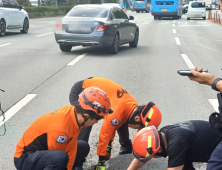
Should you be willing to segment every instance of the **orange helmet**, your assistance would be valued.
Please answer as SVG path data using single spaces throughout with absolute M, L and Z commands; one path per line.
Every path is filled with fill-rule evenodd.
M 108 96 L 104 91 L 97 87 L 93 86 L 88 88 L 87 88 L 82 91 L 79 95 L 79 103 L 82 108 L 86 110 L 90 110 L 93 111 L 100 116 L 104 116 L 108 114 L 113 112 L 113 109 L 112 111 L 110 100 Z
M 141 116 L 140 114 L 142 124 L 146 127 L 153 125 L 156 127 L 158 127 L 160 125 L 162 118 L 161 112 L 160 111 L 153 102 L 149 102 L 144 108 L 141 113 Z
M 133 142 L 133 146 L 134 156 L 138 159 L 142 161 L 147 161 L 151 159 L 153 155 L 157 154 L 156 153 L 160 148 L 160 140 L 158 132 L 155 126 L 151 126 L 144 128 L 137 132 L 134 138 Z

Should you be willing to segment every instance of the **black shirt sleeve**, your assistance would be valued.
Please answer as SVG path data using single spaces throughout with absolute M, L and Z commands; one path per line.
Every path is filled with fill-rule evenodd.
M 69 97 L 70 104 L 74 106 L 76 106 L 78 103 L 78 97 L 79 99 L 78 95 L 84 90 L 82 87 L 84 80 L 83 80 L 76 82 L 71 89 Z
M 188 150 L 189 152 L 190 147 L 189 143 L 186 141 L 181 137 L 177 136 L 175 139 L 171 140 L 168 144 L 168 168 L 171 168 L 180 166 L 185 164 L 185 161 Z

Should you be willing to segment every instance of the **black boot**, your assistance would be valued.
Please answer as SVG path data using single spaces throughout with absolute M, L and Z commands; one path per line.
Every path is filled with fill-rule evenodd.
M 127 154 L 131 154 L 133 149 L 132 150 L 132 145 L 131 140 L 126 144 L 122 144 L 120 148 L 119 155 Z

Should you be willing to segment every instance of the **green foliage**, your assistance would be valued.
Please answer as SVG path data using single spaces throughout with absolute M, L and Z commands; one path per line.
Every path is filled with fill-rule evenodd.
M 53 0 L 44 0 L 44 2 L 48 5 L 46 6 L 50 6 L 50 5 L 52 1 Z
M 71 5 L 75 5 L 76 1 L 74 0 L 66 0 L 68 5 L 70 6 Z
M 49 16 L 64 15 L 68 13 L 73 6 L 33 6 L 31 7 L 27 7 L 23 8 L 28 12 L 30 18 L 34 18 L 39 17 Z
M 31 6 L 31 4 L 29 0 L 16 0 L 16 1 L 19 5 L 26 6 Z
M 101 0 L 90 0 L 90 3 L 93 4 L 101 4 L 102 3 Z

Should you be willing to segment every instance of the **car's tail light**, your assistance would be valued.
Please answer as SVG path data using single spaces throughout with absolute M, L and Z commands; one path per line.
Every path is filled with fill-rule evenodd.
M 145 3 L 145 7 L 147 7 L 147 3 Z
M 62 30 L 62 23 L 58 21 L 56 23 L 56 30 Z
M 99 25 L 96 30 L 97 32 L 107 30 L 105 29 L 109 26 L 105 24 L 102 25 Z
M 133 3 L 133 7 L 135 7 L 135 3 Z

